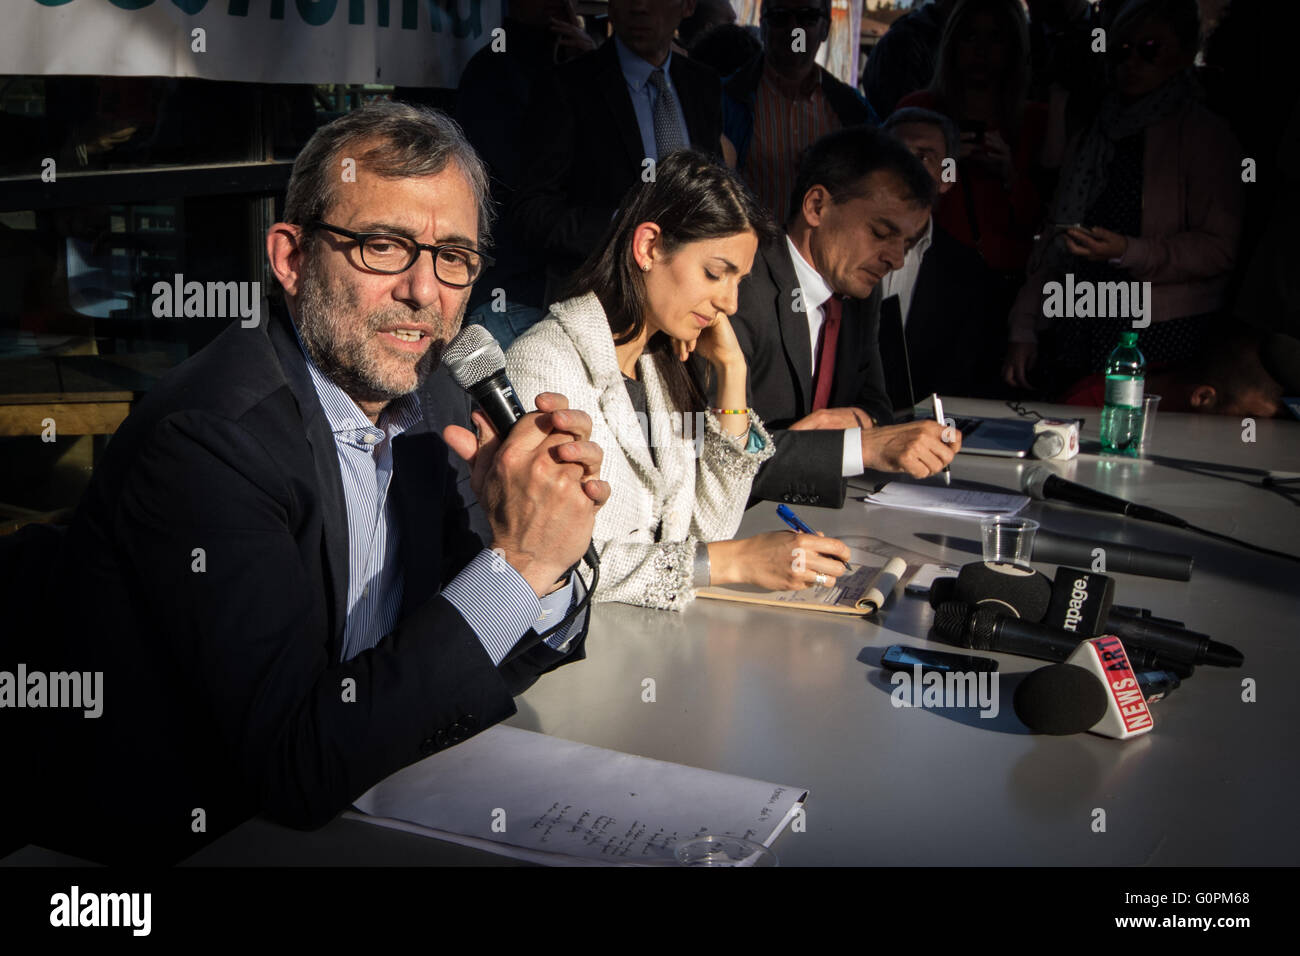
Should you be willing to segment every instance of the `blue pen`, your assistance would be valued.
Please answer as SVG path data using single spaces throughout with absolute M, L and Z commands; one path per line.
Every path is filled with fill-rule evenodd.
M 816 535 L 818 533 L 797 516 L 786 504 L 778 504 L 777 509 L 777 514 L 791 529 L 799 532 Z M 846 570 L 852 573 L 854 568 L 845 560 L 844 565 Z

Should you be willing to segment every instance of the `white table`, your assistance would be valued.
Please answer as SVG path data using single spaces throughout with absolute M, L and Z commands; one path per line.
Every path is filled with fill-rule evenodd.
M 1202 668 L 1167 700 L 1154 704 L 1155 730 L 1132 741 L 1030 735 L 1012 714 L 1009 689 L 1013 676 L 1043 663 L 1001 654 L 1002 712 L 993 720 L 976 713 L 894 708 L 886 673 L 864 662 L 892 643 L 924 644 L 932 613 L 926 601 L 897 593 L 876 621 L 699 600 L 682 614 L 603 604 L 594 610 L 586 661 L 548 675 L 519 699 L 513 725 L 595 745 L 810 789 L 805 832 L 785 832 L 774 847 L 784 865 L 1297 864 L 1300 860 L 1300 763 L 1300 699 L 1292 685 L 1300 657 L 1300 566 L 1169 528 L 1033 502 L 1025 512 L 1053 530 L 1193 554 L 1197 564 L 1190 584 L 1117 574 L 1117 602 L 1150 608 L 1245 652 L 1243 669 Z M 1085 454 L 1059 469 L 1067 477 L 1277 550 L 1300 551 L 1300 507 L 1269 491 L 1177 470 L 1154 460 L 1111 459 Z M 505 862 L 487 854 L 343 819 L 309 835 L 254 819 L 194 857 L 194 863 L 489 864 Z M 1300 423 L 1259 421 L 1254 444 L 1243 444 L 1241 421 L 1161 413 L 1152 454 L 1230 466 L 1300 473 Z M 800 514 L 825 533 L 869 533 L 950 564 L 977 559 L 978 524 L 850 503 L 841 511 L 800 507 Z M 1016 489 L 1022 462 L 961 454 L 952 468 L 953 477 Z M 741 534 L 783 528 L 771 503 L 748 512 Z M 1009 414 L 1000 403 L 953 400 L 946 406 L 958 414 Z M 57 856 L 27 847 L 5 863 L 59 862 Z M 1099 410 L 1088 409 L 1084 439 L 1096 439 Z M 1244 677 L 1257 681 L 1257 703 L 1241 701 Z M 645 677 L 656 680 L 656 702 L 641 701 Z M 1097 808 L 1105 810 L 1106 832 L 1092 830 Z

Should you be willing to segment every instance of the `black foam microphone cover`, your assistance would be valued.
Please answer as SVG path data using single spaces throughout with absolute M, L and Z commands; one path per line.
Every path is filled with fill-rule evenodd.
M 981 607 L 991 607 L 1001 614 L 1036 622 L 1042 620 L 1047 611 L 1052 595 L 1052 582 L 1042 573 L 1005 564 L 992 564 L 984 562 L 972 562 L 962 567 L 957 578 L 953 599 Z
M 1044 667 L 1030 673 L 1017 687 L 1013 699 L 1014 711 L 1023 724 L 1035 732 L 1052 735 L 1069 735 L 1087 731 L 1101 720 L 1107 709 L 1107 691 L 1091 672 L 1076 665 L 1062 663 Z
M 931 582 L 929 593 L 929 603 L 936 609 L 945 603 L 957 600 L 956 591 L 956 577 L 940 577 Z

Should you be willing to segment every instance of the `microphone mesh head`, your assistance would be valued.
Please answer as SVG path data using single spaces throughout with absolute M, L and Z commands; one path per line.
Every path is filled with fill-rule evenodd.
M 1021 721 L 1034 732 L 1055 735 L 1067 735 L 1083 732 L 1096 725 L 1106 713 L 1108 692 L 1090 671 L 1075 665 L 1063 663 L 1044 667 L 1030 673 L 1017 687 L 1013 699 L 1014 711 Z
M 464 325 L 461 331 L 446 349 L 443 359 L 453 377 L 462 388 L 467 389 L 490 377 L 503 371 L 505 366 L 505 358 L 501 347 L 490 333 L 479 324 Z
M 1022 491 L 1037 500 L 1044 500 L 1044 485 L 1051 473 L 1047 468 L 1041 465 L 1030 466 L 1022 475 L 1021 482 Z
M 942 637 L 945 642 L 955 644 L 959 646 L 968 646 L 966 634 L 966 628 L 969 615 L 969 607 L 960 601 L 949 601 L 941 604 L 936 608 L 933 628 Z
M 990 650 L 994 639 L 994 628 L 999 618 L 1005 615 L 991 607 L 984 606 L 976 608 L 971 620 L 971 639 L 968 645 L 973 649 Z

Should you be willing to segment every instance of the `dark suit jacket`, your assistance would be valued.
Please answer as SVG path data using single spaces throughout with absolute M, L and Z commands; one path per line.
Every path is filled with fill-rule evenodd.
M 795 310 L 797 278 L 784 235 L 759 250 L 750 274 L 740 285 L 738 312 L 732 322 L 749 367 L 750 403 L 773 435 L 777 453 L 761 466 L 752 488 L 751 499 L 809 503 L 840 508 L 844 501 L 847 483 L 842 474 L 843 431 L 788 431 L 788 426 L 812 411 L 812 348 L 806 312 Z M 880 425 L 893 422 L 878 348 L 879 290 L 866 300 L 844 299 L 830 400 L 831 407 L 856 406 L 865 409 Z
M 931 393 L 949 396 L 984 396 L 997 388 L 997 363 L 1006 340 L 1006 316 L 999 313 L 991 272 L 977 252 L 954 239 L 936 224 L 916 278 L 903 340 L 900 306 L 895 295 L 882 302 L 879 339 L 889 397 L 893 408 L 909 407 Z M 907 372 L 910 366 L 910 393 Z
M 167 375 L 118 429 L 71 526 L 58 575 L 74 599 L 55 658 L 63 668 L 105 672 L 103 717 L 53 720 L 48 751 L 64 771 L 47 796 L 54 814 L 36 842 L 95 859 L 168 862 L 184 856 L 259 811 L 298 829 L 322 826 L 378 780 L 413 762 L 455 744 L 515 713 L 513 697 L 545 671 L 583 656 L 580 639 L 566 658 L 526 634 L 513 660 L 497 669 L 460 613 L 438 592 L 481 547 L 444 441 L 429 428 L 414 428 L 395 439 L 391 503 L 399 512 L 404 593 L 399 625 L 373 649 L 340 663 L 349 568 L 346 511 L 335 443 L 287 316 L 278 312 L 255 330 L 232 324 L 212 344 Z M 194 809 L 204 810 L 206 832 L 193 833 Z M 196 571 L 196 548 L 203 551 L 204 570 Z
M 621 201 L 630 188 L 640 184 L 646 152 L 612 37 L 596 50 L 556 68 L 551 85 L 535 96 L 525 143 L 532 153 L 511 216 L 519 238 L 546 256 L 548 269 L 548 298 L 553 298 L 563 280 L 575 271 L 602 240 Z M 684 115 L 692 147 L 720 158 L 721 120 L 721 82 L 712 70 L 679 54 L 673 54 L 669 70 Z

